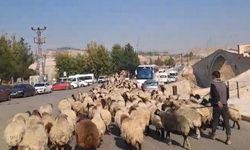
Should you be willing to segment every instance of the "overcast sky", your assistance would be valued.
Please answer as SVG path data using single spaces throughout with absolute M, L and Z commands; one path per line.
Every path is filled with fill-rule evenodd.
M 240 43 L 250 43 L 250 0 L 0 0 L 0 34 L 8 33 L 10 35 L 14 34 L 19 37 L 24 37 L 29 44 L 34 48 L 33 37 L 35 34 L 29 27 L 46 26 L 47 28 L 43 35 L 47 37 L 47 42 L 44 48 L 55 48 L 67 46 L 78 48 L 84 48 L 88 42 L 93 41 L 103 44 L 108 48 L 111 48 L 113 44 L 117 43 L 121 44 L 130 43 L 139 50 L 146 51 L 153 50 L 164 51 L 168 51 L 172 53 L 189 50 L 193 48 L 224 47 L 235 47 Z

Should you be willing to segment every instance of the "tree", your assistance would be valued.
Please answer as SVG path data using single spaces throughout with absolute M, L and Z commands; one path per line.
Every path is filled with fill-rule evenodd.
M 2 80 L 8 80 L 10 79 L 12 74 L 13 74 L 14 66 L 14 57 L 12 52 L 11 54 L 11 41 L 6 38 L 5 36 L 1 36 L 0 41 L 0 77 L 1 81 L 0 85 L 2 82 Z
M 63 73 L 66 72 L 67 72 L 68 75 L 73 75 L 79 73 L 79 67 L 78 67 L 79 65 L 76 60 L 75 57 L 69 55 L 69 53 L 60 53 L 60 52 L 56 54 L 55 58 L 57 71 L 58 76 L 63 76 Z
M 1 83 L 3 79 L 4 80 L 10 80 L 12 76 L 15 79 L 19 77 L 23 78 L 27 78 L 28 75 L 33 72 L 28 68 L 34 62 L 33 55 L 29 46 L 22 37 L 20 40 L 16 40 L 15 36 L 11 37 L 13 38 L 9 38 L 6 36 L 1 36 L 0 39 L 0 73 Z
M 103 45 L 98 45 L 97 43 L 93 42 L 92 42 L 87 45 L 87 67 L 90 72 L 94 73 L 95 77 L 97 77 L 97 78 L 102 74 L 109 74 L 111 73 L 112 61 L 110 56 L 108 52 Z
M 155 61 L 155 64 L 159 66 L 163 66 L 164 65 L 164 61 L 161 60 L 159 56 L 158 57 Z
M 33 54 L 31 51 L 30 46 L 25 41 L 22 37 L 20 40 L 21 41 L 16 41 L 15 37 L 13 37 L 12 40 L 12 48 L 13 54 L 15 58 L 14 60 L 15 64 L 14 78 L 17 79 L 15 78 L 21 77 L 23 79 L 24 77 L 28 78 L 27 77 L 32 71 L 29 70 L 29 66 L 33 63 L 34 63 L 34 59 Z
M 138 55 L 134 50 L 134 49 L 129 43 L 122 47 L 121 46 L 116 44 L 116 45 L 113 46 L 111 54 L 112 60 L 114 67 L 113 66 L 115 72 L 119 72 L 123 70 L 129 71 L 132 74 L 134 74 L 134 71 L 139 64 L 140 64 L 139 60 Z
M 170 58 L 165 60 L 165 65 L 168 66 L 174 66 L 175 65 L 175 61 L 171 56 Z

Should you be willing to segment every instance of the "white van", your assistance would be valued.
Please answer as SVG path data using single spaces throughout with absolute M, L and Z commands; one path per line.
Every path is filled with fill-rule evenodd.
M 76 74 L 78 75 L 74 75 L 80 80 L 85 81 L 90 85 L 95 83 L 95 81 L 94 74 Z
M 73 76 L 69 76 L 68 79 L 68 80 L 73 87 L 76 88 L 80 87 L 79 79 L 74 75 Z

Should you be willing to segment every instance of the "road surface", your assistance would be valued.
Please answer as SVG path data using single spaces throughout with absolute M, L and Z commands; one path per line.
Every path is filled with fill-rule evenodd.
M 52 103 L 56 107 L 59 100 L 66 98 L 71 96 L 71 94 L 76 93 L 80 91 L 87 91 L 92 87 L 81 88 L 72 90 L 64 91 L 57 91 L 50 94 L 38 95 L 33 97 L 21 98 L 12 99 L 11 101 L 1 102 L 0 105 L 0 109 L 1 113 L 0 118 L 0 131 L 1 135 L 3 135 L 3 131 L 9 119 L 15 114 L 19 112 L 24 112 L 28 110 L 33 111 L 31 110 L 36 109 L 40 106 L 47 103 Z M 217 133 L 217 139 L 213 141 L 207 138 L 207 135 L 209 130 L 205 131 L 200 140 L 190 137 L 191 148 L 194 150 L 250 150 L 250 123 L 241 121 L 241 130 L 236 129 L 232 129 L 232 142 L 233 144 L 229 146 L 224 144 L 224 140 L 226 139 L 225 134 L 220 128 Z M 172 145 L 168 145 L 165 141 L 163 141 L 155 134 L 153 130 L 151 130 L 149 136 L 145 137 L 144 143 L 142 145 L 142 150 L 162 150 L 166 149 L 171 150 L 180 150 L 184 149 L 180 146 L 184 139 L 180 136 L 171 134 L 172 140 Z M 103 142 L 99 150 L 126 150 L 128 149 L 123 140 L 119 136 L 119 130 L 112 125 L 111 135 L 105 135 Z M 0 150 L 8 150 L 7 146 L 4 141 L 3 136 L 0 137 Z M 73 150 L 75 144 L 75 139 L 70 144 Z M 54 111 L 57 113 L 57 110 Z

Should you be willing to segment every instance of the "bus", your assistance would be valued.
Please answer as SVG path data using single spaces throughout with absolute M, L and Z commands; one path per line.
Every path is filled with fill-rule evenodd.
M 141 87 L 143 83 L 147 80 L 156 80 L 156 73 L 158 70 L 158 66 L 153 64 L 154 65 L 140 65 L 136 68 L 135 73 L 138 86 Z

